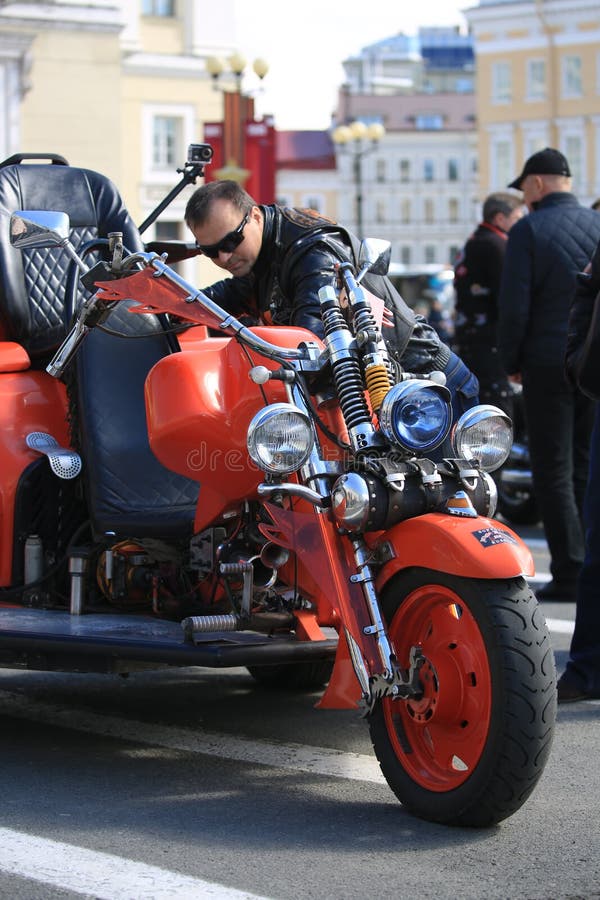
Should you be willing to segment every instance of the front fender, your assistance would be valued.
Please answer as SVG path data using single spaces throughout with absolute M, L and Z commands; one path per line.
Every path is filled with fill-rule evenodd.
M 488 579 L 501 579 L 533 575 L 535 570 L 532 555 L 520 537 L 507 526 L 492 519 L 483 517 L 471 518 L 455 517 L 440 513 L 431 513 L 399 523 L 380 536 L 376 546 L 386 545 L 386 557 L 390 557 L 378 573 L 376 584 L 378 591 L 400 570 L 417 566 L 457 576 Z

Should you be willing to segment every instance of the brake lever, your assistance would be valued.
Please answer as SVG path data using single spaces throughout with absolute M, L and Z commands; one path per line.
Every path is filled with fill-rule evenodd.
M 91 329 L 106 318 L 112 304 L 101 303 L 95 294 L 83 303 L 78 314 L 74 325 L 52 359 L 46 367 L 46 371 L 53 377 L 60 378 L 76 353 L 80 345 Z

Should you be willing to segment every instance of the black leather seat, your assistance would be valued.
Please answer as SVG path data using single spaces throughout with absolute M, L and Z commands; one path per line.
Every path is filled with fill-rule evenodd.
M 191 534 L 199 485 L 168 470 L 154 456 L 148 444 L 143 390 L 147 373 L 158 360 L 171 351 L 167 338 L 157 318 L 131 315 L 119 308 L 112 313 L 106 324 L 112 330 L 139 337 L 131 340 L 92 330 L 80 348 L 75 364 L 77 376 L 75 392 L 78 448 L 84 461 L 83 476 L 93 530 L 97 536 L 112 530 L 119 537 L 154 537 L 173 540 Z M 141 238 L 112 181 L 94 171 L 59 165 L 15 164 L 0 168 L 0 316 L 7 337 L 24 345 L 33 361 L 46 358 L 66 335 L 64 286 L 68 260 L 63 251 L 49 250 L 16 251 L 9 243 L 9 215 L 17 209 L 61 210 L 70 216 L 74 246 L 118 230 L 123 233 L 125 246 L 132 252 L 143 247 Z

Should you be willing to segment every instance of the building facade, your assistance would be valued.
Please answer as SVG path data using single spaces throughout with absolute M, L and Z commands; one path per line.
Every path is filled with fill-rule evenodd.
M 350 141 L 338 146 L 337 157 L 340 182 L 339 218 L 347 224 L 361 227 L 364 234 L 391 240 L 393 261 L 409 266 L 451 264 L 480 213 L 474 83 L 474 57 L 471 39 L 454 28 L 421 29 L 416 37 L 401 34 L 363 49 L 358 56 L 345 61 L 346 83 L 340 91 L 336 122 L 381 123 L 386 132 L 377 144 Z
M 176 170 L 186 162 L 188 144 L 202 142 L 204 123 L 222 117 L 223 98 L 206 68 L 209 56 L 233 54 L 232 34 L 233 0 L 222 0 L 217 6 L 204 0 L 47 0 L 40 3 L 5 0 L 0 7 L 0 126 L 0 159 L 16 153 L 56 152 L 64 156 L 71 164 L 100 171 L 115 181 L 134 220 L 140 224 L 181 178 Z M 188 187 L 148 230 L 145 236 L 184 238 L 183 211 L 192 187 Z
M 338 215 L 338 179 L 334 144 L 329 133 L 325 131 L 281 131 L 276 134 L 277 184 L 277 193 L 276 202 L 283 206 L 306 208 L 311 208 L 337 221 Z
M 561 150 L 568 158 L 573 176 L 573 189 L 582 203 L 587 204 L 600 196 L 600 5 L 597 0 L 479 0 L 479 5 L 465 11 L 475 44 L 477 77 L 477 114 L 481 189 L 484 194 L 503 188 L 519 173 L 526 158 L 541 147 L 552 146 Z

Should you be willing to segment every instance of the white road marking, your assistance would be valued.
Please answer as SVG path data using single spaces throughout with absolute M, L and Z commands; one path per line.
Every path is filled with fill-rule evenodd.
M 171 900 L 204 900 L 211 897 L 220 900 L 260 900 L 258 895 L 226 887 L 222 885 L 120 857 L 71 845 L 0 827 L 0 870 L 15 875 L 103 900 Z
M 546 617 L 546 622 L 549 630 L 553 632 L 572 635 L 574 631 L 574 622 L 569 620 L 550 618 Z
M 381 784 L 386 784 L 375 757 L 320 747 L 252 740 L 225 734 L 208 734 L 189 729 L 168 727 L 80 710 L 73 710 L 0 689 L 0 712 L 10 716 L 38 721 L 71 729 L 153 746 L 215 756 L 226 759 L 325 776 Z M 130 860 L 6 829 L 0 828 L 0 870 L 103 900 L 164 900 L 202 900 L 212 898 L 227 900 L 256 900 L 256 895 Z M 550 631 L 567 634 L 573 633 L 574 623 L 569 620 L 550 618 L 546 622 Z
M 374 756 L 345 752 L 329 748 L 247 739 L 228 734 L 208 733 L 195 730 L 161 725 L 63 707 L 0 689 L 0 713 L 94 734 L 135 742 L 238 761 L 317 775 L 382 784 L 386 783 Z
M 546 539 L 542 537 L 538 538 L 532 537 L 522 538 L 528 547 L 536 549 L 541 549 L 543 550 L 548 548 Z
M 552 576 L 548 573 L 542 572 L 536 572 L 535 576 L 528 579 L 529 583 L 534 584 L 547 583 L 552 580 Z

